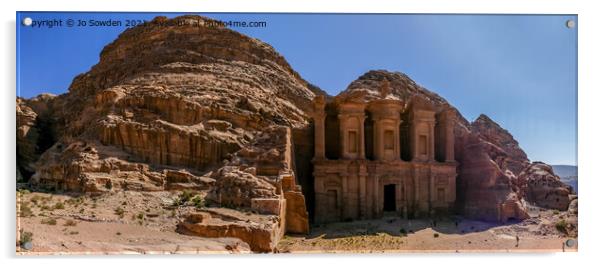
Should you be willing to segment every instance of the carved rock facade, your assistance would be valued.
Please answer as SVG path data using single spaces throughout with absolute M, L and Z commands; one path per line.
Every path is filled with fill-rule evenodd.
M 384 80 L 380 95 L 375 99 L 360 95 L 351 97 L 343 95 L 327 105 L 323 97 L 316 98 L 314 114 L 315 144 L 314 171 L 315 180 L 316 222 L 326 222 L 356 219 L 379 218 L 386 212 L 412 218 L 453 211 L 456 195 L 456 163 L 454 159 L 454 140 L 453 131 L 455 115 L 451 110 L 436 111 L 431 104 L 417 97 L 407 103 L 388 92 L 388 81 Z

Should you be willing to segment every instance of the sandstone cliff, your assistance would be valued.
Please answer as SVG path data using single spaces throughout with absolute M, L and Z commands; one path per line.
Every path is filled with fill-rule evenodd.
M 279 218 L 274 237 L 282 236 L 286 224 L 293 225 L 292 232 L 307 232 L 308 223 L 303 196 L 296 184 L 291 128 L 300 129 L 309 128 L 308 113 L 312 99 L 320 90 L 303 80 L 275 50 L 267 44 L 223 27 L 203 26 L 212 20 L 197 16 L 182 16 L 172 19 L 157 17 L 151 22 L 126 30 L 101 52 L 99 62 L 88 71 L 75 77 L 68 93 L 46 100 L 46 111 L 39 99 L 25 100 L 17 98 L 19 171 L 28 173 L 30 183 L 34 188 L 99 193 L 118 190 L 203 190 L 219 197 L 212 202 L 232 209 L 261 210 L 271 202 L 291 209 L 274 211 Z M 40 141 L 40 132 L 52 128 L 52 140 Z M 261 140 L 272 141 L 272 149 L 257 148 Z M 40 120 L 40 114 L 50 114 L 52 127 L 44 126 L 47 120 Z
M 88 146 L 100 144 L 119 148 L 128 155 L 121 159 L 148 163 L 157 166 L 175 166 L 204 171 L 219 167 L 229 154 L 237 151 L 250 142 L 256 132 L 271 125 L 281 125 L 296 128 L 305 127 L 308 123 L 307 111 L 311 100 L 318 89 L 304 81 L 272 47 L 260 41 L 222 27 L 204 27 L 196 25 L 210 20 L 195 16 L 184 16 L 169 20 L 159 17 L 147 24 L 126 30 L 102 51 L 99 63 L 88 72 L 75 77 L 68 93 L 55 98 L 53 114 L 56 120 L 58 140 L 62 147 L 68 147 L 73 140 L 89 141 Z M 31 113 L 32 118 L 23 120 L 23 128 L 28 126 L 36 115 Z
M 43 94 L 30 99 L 25 99 L 18 97 L 16 101 L 17 151 L 17 180 L 27 181 L 35 171 L 34 163 L 38 160 L 41 154 L 51 146 L 55 141 L 55 123 L 52 112 L 55 96 L 50 94 Z

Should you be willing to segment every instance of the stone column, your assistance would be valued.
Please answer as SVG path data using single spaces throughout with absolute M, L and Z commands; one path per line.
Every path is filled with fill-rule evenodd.
M 408 184 L 407 177 L 401 176 L 403 180 L 402 187 L 403 185 L 403 191 L 404 209 L 404 214 L 403 212 L 404 219 L 408 219 L 408 205 L 410 201 L 409 197 L 408 188 Z
M 444 154 L 446 162 L 452 162 L 455 160 L 454 153 L 455 140 L 454 133 L 454 126 L 456 118 L 455 113 L 451 110 L 447 110 L 444 114 L 444 131 L 445 137 L 444 142 L 445 148 L 445 152 Z
M 361 159 L 365 159 L 365 133 L 364 124 L 366 117 L 367 116 L 361 115 L 358 120 L 360 125 L 359 126 L 360 131 L 359 136 L 359 142 L 358 142 L 360 147 L 359 148 L 359 158 Z
M 410 147 L 410 151 L 411 159 L 412 161 L 417 159 L 418 151 L 417 152 L 418 147 L 417 143 L 418 141 L 417 130 L 415 125 L 416 121 L 413 117 L 410 121 L 409 133 Z
M 428 142 L 428 154 L 429 152 L 428 159 L 429 161 L 433 161 L 434 160 L 435 150 L 435 139 L 434 126 L 434 122 L 429 122 L 428 124 L 429 130 L 429 134 L 427 142 Z
M 324 108 L 325 108 L 325 99 L 323 95 L 319 95 L 314 98 L 314 153 L 315 151 L 314 158 L 317 159 L 325 159 L 325 118 L 326 116 Z
M 339 123 L 340 128 L 339 126 L 340 135 L 339 133 L 340 141 L 340 147 L 341 151 L 340 155 L 342 159 L 346 159 L 348 158 L 347 147 L 347 141 L 346 128 L 347 116 L 342 114 L 338 114 Z
M 358 205 L 359 209 L 359 216 L 362 220 L 366 218 L 366 183 L 367 171 L 366 167 L 365 162 L 360 162 L 359 166 L 358 167 L 358 191 L 359 197 L 358 199 L 359 201 Z
M 374 156 L 376 160 L 382 160 L 383 158 L 383 147 L 381 143 L 381 123 L 379 119 L 375 118 L 373 118 L 374 123 L 373 124 L 373 148 Z
M 340 219 L 345 220 L 348 216 L 349 218 L 348 213 L 349 212 L 348 207 L 348 184 L 349 174 L 345 173 L 341 175 L 342 185 L 342 193 L 341 200 L 342 198 L 341 209 L 341 214 L 342 218 Z
M 445 154 L 445 161 L 448 162 L 452 162 L 455 160 L 454 153 L 455 140 L 454 133 L 454 129 L 453 122 L 447 122 L 445 126 L 445 136 L 446 134 L 445 143 L 445 149 L 446 147 Z
M 429 211 L 429 215 L 433 207 L 433 202 L 435 202 L 435 176 L 433 175 L 433 171 L 431 167 L 429 167 Z
M 396 120 L 396 126 L 394 130 L 394 147 L 395 157 L 398 159 L 400 159 L 400 150 L 401 152 L 400 145 L 400 126 L 401 122 L 398 118 L 398 120 Z
M 373 192 L 374 200 L 373 209 L 374 215 L 376 218 L 380 214 L 379 191 L 378 175 L 374 175 L 373 180 Z

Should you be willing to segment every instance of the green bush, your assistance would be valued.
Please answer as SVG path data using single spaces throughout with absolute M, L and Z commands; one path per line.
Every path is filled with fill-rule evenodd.
M 119 207 L 114 210 L 116 215 L 117 215 L 121 218 L 123 218 L 125 213 L 125 210 L 123 208 Z
M 179 197 L 182 204 L 183 204 L 187 202 L 194 196 L 194 192 L 190 190 L 184 190 L 180 195 Z
M 29 190 L 25 189 L 19 189 L 18 192 L 23 195 L 31 193 Z
M 564 219 L 557 222 L 556 222 L 555 226 L 558 231 L 566 234 L 567 233 L 567 229 L 566 228 L 568 224 L 567 223 Z
M 38 202 L 41 201 L 42 198 L 38 195 L 34 195 L 36 196 L 32 196 L 30 199 L 30 200 L 34 205 L 38 205 Z
M 193 204 L 196 208 L 201 208 L 205 206 L 204 199 L 198 195 L 191 199 L 191 200 Z
M 41 221 L 42 224 L 55 225 L 57 224 L 57 220 L 53 218 L 46 218 Z
M 31 209 L 27 203 L 22 203 L 20 207 L 20 216 L 23 217 L 28 217 L 33 216 L 33 213 Z
M 64 223 L 64 226 L 76 226 L 77 224 L 77 222 L 73 220 L 70 219 L 68 220 Z
M 58 202 L 52 207 L 55 209 L 64 209 L 65 207 L 63 203 L 62 202 Z

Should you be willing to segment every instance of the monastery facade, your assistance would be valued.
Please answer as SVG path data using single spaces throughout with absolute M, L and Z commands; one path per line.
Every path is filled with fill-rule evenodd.
M 454 135 L 453 131 L 455 114 L 451 109 L 437 111 L 428 103 L 415 99 L 407 102 L 384 95 L 376 99 L 338 99 L 327 104 L 324 96 L 319 96 L 314 99 L 314 159 L 315 223 L 321 223 L 350 220 L 378 218 L 384 215 L 393 215 L 411 218 L 431 216 L 440 212 L 445 213 L 454 207 L 456 196 L 456 163 L 454 159 Z

